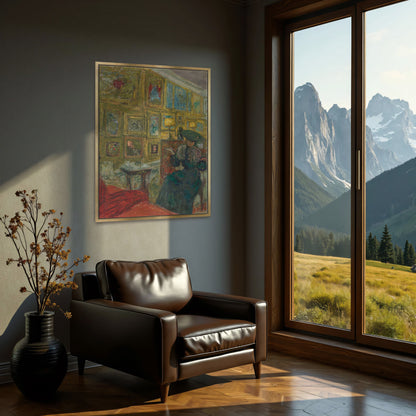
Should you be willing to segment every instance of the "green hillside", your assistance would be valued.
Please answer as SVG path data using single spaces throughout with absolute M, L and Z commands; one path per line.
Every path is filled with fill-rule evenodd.
M 323 207 L 332 201 L 333 197 L 321 187 L 309 178 L 299 169 L 295 167 L 294 178 L 295 187 L 294 190 L 295 214 L 295 222 L 296 224 L 304 218 Z
M 367 183 L 367 190 L 366 194 L 367 202 L 367 225 L 370 229 L 374 224 L 381 223 L 389 223 L 390 219 L 398 214 L 406 211 L 410 208 L 416 206 L 416 158 L 410 160 L 399 166 L 391 170 L 384 172 Z
M 350 232 L 350 219 L 351 207 L 350 192 L 348 191 L 335 200 L 326 205 L 321 209 L 303 220 L 304 225 L 307 225 L 325 229 L 334 232 L 349 234 Z
M 386 223 L 388 226 L 393 242 L 397 244 L 403 248 L 406 240 L 416 244 L 416 206 L 412 206 L 406 210 L 400 212 L 390 217 Z M 381 237 L 385 223 L 383 221 L 366 227 L 374 235 Z
M 366 225 L 367 231 L 380 237 L 385 224 L 387 224 L 394 242 L 403 246 L 406 239 L 414 243 L 416 242 L 416 157 L 391 170 L 385 172 L 366 183 Z M 333 232 L 350 233 L 351 195 L 349 191 L 303 220 L 303 224 L 322 228 Z

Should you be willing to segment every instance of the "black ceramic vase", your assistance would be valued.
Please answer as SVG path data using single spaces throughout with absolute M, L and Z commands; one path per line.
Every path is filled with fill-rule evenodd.
M 26 397 L 37 400 L 44 400 L 53 397 L 62 381 L 67 371 L 67 356 L 65 348 L 61 342 L 54 335 L 54 312 L 46 311 L 41 315 L 36 312 L 29 312 L 25 314 L 25 337 L 16 344 L 13 350 L 12 356 L 11 367 L 12 377 L 17 386 Z

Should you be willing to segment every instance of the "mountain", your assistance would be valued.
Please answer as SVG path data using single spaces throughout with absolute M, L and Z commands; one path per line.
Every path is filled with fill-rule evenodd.
M 401 164 L 393 152 L 389 150 L 380 148 L 375 141 L 373 135 L 372 131 L 368 125 L 366 125 L 366 181 L 370 180 L 377 176 L 386 170 L 389 170 Z
M 372 131 L 374 140 L 380 148 L 391 151 L 399 162 L 402 163 L 416 156 L 416 117 L 409 107 L 408 102 L 398 99 L 393 99 L 377 94 L 372 97 L 368 104 L 366 112 L 366 123 Z
M 350 188 L 351 176 L 351 111 L 334 104 L 328 112 L 322 107 L 318 92 L 311 83 L 307 83 L 295 89 L 294 100 L 294 110 L 295 166 L 334 197 L 340 196 Z M 400 164 L 393 151 L 380 147 L 373 137 L 371 129 L 367 127 L 366 132 L 366 179 L 369 180 L 383 172 Z
M 295 224 L 298 224 L 301 220 L 322 208 L 333 200 L 334 198 L 322 188 L 306 176 L 302 171 L 295 167 L 294 174 L 294 194 Z
M 337 164 L 340 166 L 345 173 L 345 177 L 350 181 L 351 161 L 351 116 L 350 111 L 344 108 L 340 108 L 338 105 L 334 104 L 328 112 L 328 118 L 333 126 L 333 144 L 335 152 Z
M 333 125 L 334 131 L 334 140 L 333 140 L 337 162 L 347 174 L 350 179 L 351 163 L 351 111 L 334 104 L 328 112 L 328 116 Z M 392 168 L 400 164 L 392 152 L 388 150 L 382 149 L 377 145 L 373 138 L 372 132 L 370 128 L 366 125 L 366 179 L 369 180 L 383 172 L 384 170 Z
M 403 247 L 406 239 L 416 244 L 416 157 L 397 167 L 381 174 L 366 184 L 366 232 L 371 232 L 381 238 L 381 234 L 384 224 L 388 225 L 393 241 Z M 326 229 L 335 232 L 350 233 L 350 192 L 347 192 L 341 196 L 319 210 L 303 220 L 304 224 Z
M 327 112 L 322 107 L 318 92 L 310 82 L 304 85 L 296 88 L 294 96 L 294 134 L 295 148 L 294 152 L 295 166 L 303 172 L 307 176 L 333 196 L 338 196 L 349 189 L 349 177 L 348 173 L 341 165 L 337 164 L 337 160 L 334 145 L 334 130 L 332 122 L 330 122 Z

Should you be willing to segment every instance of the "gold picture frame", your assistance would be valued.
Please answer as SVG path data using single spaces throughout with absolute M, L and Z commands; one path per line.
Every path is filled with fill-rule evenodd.
M 155 219 L 210 217 L 211 205 L 211 140 L 210 136 L 211 116 L 211 68 L 202 68 L 103 62 L 95 62 L 95 83 L 96 87 L 95 110 L 95 214 L 97 222 Z

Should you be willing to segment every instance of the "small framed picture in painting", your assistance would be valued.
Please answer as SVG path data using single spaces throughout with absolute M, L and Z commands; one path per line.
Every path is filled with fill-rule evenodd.
M 148 120 L 148 136 L 151 138 L 159 137 L 160 135 L 161 130 L 160 119 L 160 114 L 158 114 L 150 113 L 147 118 Z
M 132 158 L 137 159 L 135 158 L 141 157 L 141 155 L 143 151 L 143 140 L 132 137 L 126 137 L 125 140 L 125 158 L 129 158 L 128 159 Z
M 106 143 L 106 156 L 111 157 L 116 157 L 120 155 L 121 150 L 121 146 L 119 141 L 110 141 Z
M 105 131 L 108 136 L 117 136 L 119 135 L 120 127 L 120 114 L 119 112 L 111 111 L 106 111 L 104 115 L 105 125 Z
M 135 116 L 127 115 L 125 124 L 127 127 L 127 133 L 130 135 L 134 134 L 135 135 L 144 135 L 146 131 L 146 121 L 145 117 L 139 117 Z
M 150 153 L 153 155 L 155 155 L 159 153 L 159 145 L 157 144 L 150 144 Z
M 96 222 L 154 219 L 206 217 L 210 215 L 211 203 L 211 149 L 210 126 L 211 75 L 209 68 L 203 68 L 96 62 L 96 126 L 95 130 L 96 150 L 96 182 Z

